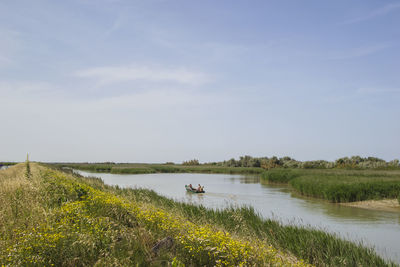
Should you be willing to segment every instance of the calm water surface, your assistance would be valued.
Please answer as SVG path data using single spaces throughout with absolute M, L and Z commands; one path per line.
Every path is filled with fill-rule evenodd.
M 138 187 L 151 189 L 162 195 L 181 201 L 203 205 L 210 208 L 223 208 L 229 206 L 251 205 L 265 218 L 273 218 L 285 224 L 307 225 L 337 234 L 349 240 L 362 242 L 367 246 L 374 247 L 379 254 L 400 264 L 400 213 L 374 211 L 338 205 L 319 200 L 302 197 L 293 193 L 284 185 L 273 185 L 261 183 L 259 177 L 251 176 L 216 174 L 158 174 L 126 175 L 102 173 L 95 174 L 79 171 L 84 176 L 96 176 L 102 178 L 106 184 L 117 185 L 124 187 Z M 198 182 L 205 187 L 206 194 L 195 194 L 186 192 L 184 185 L 190 183 L 197 187 Z

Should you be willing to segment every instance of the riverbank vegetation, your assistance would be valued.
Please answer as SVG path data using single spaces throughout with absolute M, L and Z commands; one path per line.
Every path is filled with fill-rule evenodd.
M 289 157 L 283 157 L 279 158 L 275 156 L 273 157 L 259 157 L 243 156 L 236 160 L 233 158 L 227 161 L 212 163 L 210 163 L 218 166 L 237 167 L 260 167 L 264 169 L 284 168 L 297 169 L 331 169 L 335 168 L 342 169 L 384 169 L 388 170 L 395 169 L 400 169 L 400 162 L 397 158 L 391 161 L 387 161 L 374 157 L 365 157 L 365 158 L 358 156 L 346 157 L 340 158 L 334 161 L 319 160 L 309 161 L 299 161 Z
M 399 161 L 395 160 L 388 162 L 374 157 L 362 158 L 357 156 L 339 159 L 334 162 L 321 161 L 313 161 L 299 162 L 288 157 L 280 158 L 275 157 L 269 158 L 256 158 L 245 156 L 237 160 L 232 159 L 228 161 L 217 163 L 199 164 L 198 160 L 187 161 L 182 164 L 167 163 L 163 164 L 107 163 L 57 163 L 51 165 L 62 168 L 70 168 L 94 172 L 107 172 L 117 174 L 178 173 L 208 173 L 241 174 L 260 174 L 264 181 L 276 183 L 288 183 L 296 191 L 302 195 L 324 199 L 334 202 L 349 202 L 385 199 L 400 199 L 400 174 Z
M 135 174 L 158 173 L 216 173 L 239 174 L 260 174 L 266 170 L 277 169 L 330 169 L 367 170 L 371 169 L 378 170 L 400 170 L 400 164 L 399 160 L 386 161 L 375 157 L 368 157 L 364 158 L 357 156 L 340 158 L 335 161 L 331 162 L 323 160 L 307 161 L 301 162 L 289 157 L 284 157 L 280 158 L 276 157 L 258 157 L 244 156 L 236 160 L 232 158 L 228 161 L 204 163 L 200 164 L 197 159 L 185 161 L 181 164 L 177 164 L 170 162 L 163 164 L 116 163 L 111 162 L 97 163 L 53 163 L 53 165 L 60 167 L 66 167 L 93 172 L 106 172 L 120 174 Z
M 317 266 L 390 266 L 394 265 L 383 260 L 370 249 L 358 244 L 343 240 L 334 235 L 319 230 L 291 225 L 283 225 L 276 220 L 264 219 L 259 215 L 250 207 L 234 208 L 230 208 L 222 210 L 214 210 L 189 204 L 176 202 L 170 199 L 158 195 L 153 191 L 141 189 L 126 189 L 118 188 L 117 193 L 125 197 L 139 201 L 150 200 L 158 206 L 172 211 L 181 214 L 192 221 L 214 224 L 236 234 L 254 238 L 264 240 L 280 250 L 286 251 L 290 254 L 302 259 Z
M 262 174 L 262 179 L 275 183 L 289 183 L 294 190 L 304 195 L 325 199 L 334 202 L 348 202 L 383 199 L 387 198 L 394 199 L 400 197 L 400 171 L 359 170 L 347 170 L 337 169 L 315 170 L 293 169 L 276 169 L 267 171 Z
M 98 179 L 88 179 L 69 175 L 34 164 L 30 164 L 31 177 L 29 179 L 23 174 L 27 171 L 25 163 L 1 172 L 0 180 L 1 184 L 1 219 L 0 263 L 8 266 L 43 265 L 47 266 L 108 265 L 118 266 L 135 265 L 172 265 L 177 266 L 185 264 L 191 266 L 236 266 L 240 265 L 307 266 L 304 262 L 276 249 L 269 244 L 259 239 L 237 235 L 213 224 L 193 222 L 181 215 L 157 206 L 150 200 L 128 198 L 116 193 L 117 189 L 105 185 Z M 170 240 L 168 247 L 155 248 L 159 240 Z
M 18 164 L 17 162 L 0 162 L 0 167 L 3 166 L 12 166 Z
M 24 174 L 27 170 L 24 163 L 0 172 L 0 263 L 7 266 L 36 265 L 105 265 L 122 266 L 136 264 L 143 265 L 186 266 L 236 266 L 240 265 L 303 266 L 307 264 L 301 260 L 320 266 L 390 266 L 371 250 L 320 231 L 292 226 L 283 226 L 275 221 L 262 219 L 250 208 L 219 210 L 210 210 L 203 207 L 180 203 L 160 196 L 152 191 L 140 189 L 125 189 L 104 185 L 100 179 L 80 177 L 31 163 L 29 180 Z M 159 246 L 161 240 L 171 240 L 166 247 Z
M 300 194 L 328 200 L 332 202 L 349 202 L 385 199 L 400 199 L 400 169 L 398 159 L 388 162 L 374 157 L 362 158 L 357 156 L 339 159 L 334 162 L 322 161 L 324 160 L 300 162 L 288 157 L 280 158 L 275 157 L 269 158 L 256 158 L 245 156 L 237 160 L 232 159 L 228 161 L 217 163 L 199 164 L 198 160 L 187 161 L 182 164 L 167 163 L 163 164 L 107 163 L 57 163 L 51 165 L 62 168 L 70 168 L 94 172 L 107 172 L 117 174 L 178 173 L 214 173 L 237 174 L 260 174 L 263 180 L 275 183 L 287 183 Z
M 62 168 L 69 168 L 92 172 L 112 173 L 119 174 L 137 174 L 160 173 L 209 173 L 242 174 L 261 174 L 265 169 L 254 167 L 229 167 L 209 165 L 195 165 L 165 164 L 149 164 L 127 163 L 52 163 L 51 165 Z

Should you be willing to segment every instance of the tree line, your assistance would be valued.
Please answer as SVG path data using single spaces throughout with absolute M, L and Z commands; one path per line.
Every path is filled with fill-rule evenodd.
M 260 167 L 265 169 L 282 168 L 292 168 L 315 169 L 345 168 L 348 169 L 400 169 L 400 163 L 398 159 L 395 159 L 391 161 L 386 161 L 382 159 L 374 157 L 366 157 L 356 156 L 339 158 L 334 161 L 319 160 L 307 161 L 299 161 L 287 156 L 279 158 L 275 156 L 271 157 L 253 157 L 246 155 L 247 156 L 242 156 L 237 160 L 233 158 L 220 162 L 207 163 L 207 164 L 228 167 Z

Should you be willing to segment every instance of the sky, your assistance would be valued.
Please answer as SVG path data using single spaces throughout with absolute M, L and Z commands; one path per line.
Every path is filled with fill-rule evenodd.
M 299 160 L 333 160 L 346 155 L 374 156 L 388 160 L 400 158 L 400 1 L 370 0 L 347 0 L 327 1 L 313 0 L 239 1 L 211 0 L 194 1 L 174 0 L 75 0 L 63 1 L 41 0 L 1 0 L 0 7 L 0 161 L 23 161 L 29 152 L 31 160 L 53 162 L 161 162 L 197 159 L 201 162 L 220 161 L 245 155 L 257 156 L 289 156 Z

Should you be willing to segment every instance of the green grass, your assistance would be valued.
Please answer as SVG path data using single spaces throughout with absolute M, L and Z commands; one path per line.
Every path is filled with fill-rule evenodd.
M 211 173 L 232 174 L 259 174 L 265 171 L 261 168 L 251 167 L 228 167 L 210 166 L 206 166 L 202 165 L 200 166 L 182 166 L 181 168 L 181 172 L 203 173 Z
M 216 224 L 231 232 L 237 233 L 238 235 L 254 237 L 260 239 L 268 240 L 273 246 L 289 253 L 308 262 L 318 266 L 389 266 L 393 264 L 387 262 L 375 254 L 373 250 L 351 242 L 343 240 L 335 235 L 305 227 L 300 227 L 291 225 L 286 226 L 274 220 L 269 219 L 265 220 L 250 207 L 234 208 L 230 208 L 222 210 L 213 210 L 200 206 L 183 203 L 179 203 L 167 198 L 160 196 L 153 191 L 142 189 L 123 189 L 116 187 L 116 193 L 130 199 L 137 201 L 148 201 L 160 207 L 164 207 L 174 213 L 178 213 L 195 222 L 208 223 Z
M 128 174 L 136 174 L 159 173 L 210 173 L 233 174 L 258 174 L 262 173 L 265 169 L 254 167 L 228 167 L 209 165 L 190 166 L 184 165 L 156 164 L 121 163 L 116 164 L 102 163 L 92 163 L 56 163 L 51 165 L 58 167 L 66 167 L 92 172 Z
M 304 195 L 325 199 L 334 202 L 349 202 L 375 199 L 396 198 L 400 195 L 400 171 L 394 171 L 360 170 L 342 170 L 338 169 L 326 170 L 300 170 L 276 169 L 262 173 L 262 178 L 270 182 L 281 183 L 288 183 L 298 192 Z
M 30 179 L 26 179 L 24 172 L 25 166 L 21 165 L 10 169 L 0 176 L 1 191 L 0 198 L 1 207 L 0 220 L 0 264 L 6 266 L 91 266 L 97 264 L 103 266 L 123 266 L 135 264 L 148 265 L 154 260 L 163 260 L 167 263 L 171 261 L 172 257 L 165 254 L 153 260 L 148 248 L 157 241 L 157 234 L 150 235 L 138 227 L 130 227 L 126 222 L 122 223 L 121 219 L 92 213 L 81 205 L 82 201 L 87 194 L 87 190 L 78 183 L 64 184 L 58 179 L 57 174 L 35 165 L 31 166 L 32 175 Z M 88 183 L 100 183 L 95 179 L 88 179 Z
M 294 179 L 290 182 L 291 186 L 304 195 L 326 199 L 332 202 L 350 202 L 368 200 L 374 199 L 397 198 L 400 191 L 400 178 L 376 177 L 350 176 L 339 176 L 335 175 L 323 176 L 311 175 L 309 176 L 302 176 Z
M 155 172 L 160 173 L 178 173 L 182 172 L 183 167 L 177 167 L 174 165 L 150 165 L 150 168 L 154 170 Z
M 94 164 L 76 163 L 73 163 L 69 164 L 50 164 L 53 166 L 60 167 L 77 169 L 92 172 L 111 172 L 111 170 L 114 165 L 112 164 Z
M 266 171 L 261 174 L 262 179 L 275 183 L 287 183 L 291 180 L 301 175 L 302 171 L 297 169 L 273 169 Z
M 212 210 L 199 206 L 176 202 L 172 200 L 158 195 L 152 191 L 141 189 L 123 189 L 117 186 L 107 186 L 99 178 L 86 178 L 53 170 L 32 163 L 30 167 L 31 175 L 30 179 L 25 178 L 26 165 L 22 164 L 0 172 L 0 263 L 9 266 L 85 266 L 89 265 L 114 266 L 167 266 L 184 263 L 188 266 L 213 266 L 218 264 L 235 266 L 247 258 L 247 265 L 265 266 L 269 265 L 296 264 L 296 259 L 303 259 L 318 266 L 388 266 L 393 265 L 378 256 L 371 250 L 324 232 L 303 227 L 285 226 L 276 221 L 263 219 L 251 208 L 232 208 L 221 210 Z M 174 236 L 175 243 L 171 248 L 162 250 L 157 256 L 150 251 L 155 242 L 167 236 Z M 237 253 L 243 248 L 251 254 Z M 261 244 L 267 244 L 273 246 L 263 249 Z M 208 233 L 202 237 L 203 230 Z M 191 235 L 198 231 L 200 235 Z
M 279 266 L 284 265 L 306 266 L 307 265 L 265 244 L 263 240 L 237 235 L 213 224 L 192 222 L 178 212 L 159 206 L 150 199 L 129 198 L 120 194 L 120 188 L 103 185 L 101 180 L 94 178 L 84 178 L 39 166 L 35 164 L 30 164 L 31 177 L 25 177 L 26 165 L 22 164 L 0 172 L 0 264 L 7 266 L 88 266 L 96 265 L 109 266 L 182 266 L 182 262 L 188 266 L 236 266 L 241 264 L 262 266 L 267 265 Z M 170 248 L 162 249 L 156 254 L 151 251 L 156 242 L 166 237 L 171 237 L 174 242 Z
M 139 168 L 141 167 L 136 168 L 122 167 L 119 168 L 113 167 L 110 172 L 110 173 L 117 174 L 148 174 L 157 172 L 154 169 L 150 168 Z
M 10 166 L 18 164 L 17 162 L 0 162 L 0 167 L 3 166 Z

